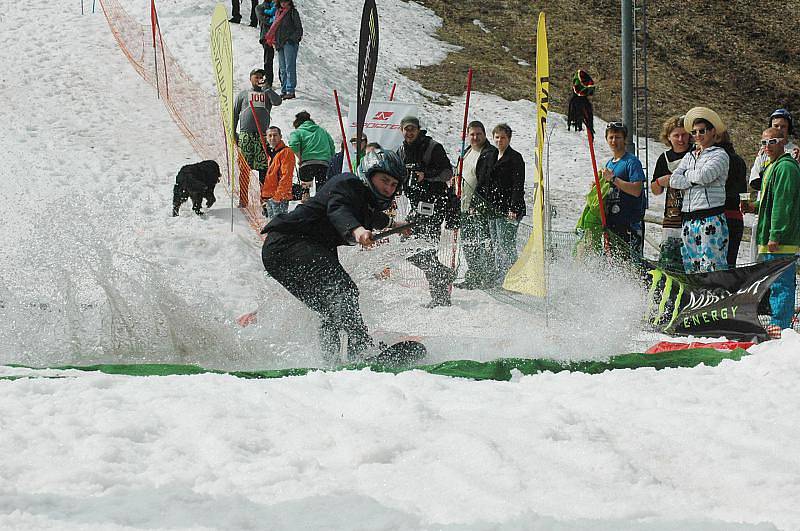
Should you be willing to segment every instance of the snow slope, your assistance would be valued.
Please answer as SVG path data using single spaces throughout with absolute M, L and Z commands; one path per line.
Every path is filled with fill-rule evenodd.
M 797 335 L 788 331 L 784 340 L 754 348 L 752 357 L 716 368 L 529 376 L 508 383 L 455 380 L 415 372 L 394 376 L 366 371 L 316 374 L 273 381 L 248 381 L 220 375 L 144 378 L 0 367 L 0 375 L 38 377 L 0 381 L 0 527 L 11 529 L 296 529 L 301 528 L 434 529 L 793 529 L 800 527 L 797 441 Z M 0 138 L 0 191 L 6 202 L 0 214 L 0 362 L 50 367 L 62 363 L 181 362 L 228 369 L 315 365 L 315 317 L 262 274 L 257 237 L 237 212 L 232 232 L 227 201 L 221 200 L 203 220 L 186 211 L 178 218 L 169 217 L 172 182 L 178 167 L 197 158 L 156 97 L 119 52 L 101 14 L 80 16 L 77 4 L 60 8 L 58 31 L 42 31 L 41 21 L 53 16 L 51 6 L 32 4 L 0 16 L 0 120 L 7 126 Z M 564 279 L 550 325 L 481 294 L 456 294 L 454 308 L 422 312 L 423 290 L 372 279 L 372 274 L 403 251 L 397 243 L 370 253 L 348 250 L 342 257 L 359 282 L 370 327 L 434 336 L 432 360 L 525 355 L 600 357 L 629 350 L 641 312 L 641 291 L 622 275 L 598 276 L 562 263 Z M 304 0 L 299 4 L 308 31 L 300 50 L 299 97 L 276 111 L 275 119 L 286 131 L 295 112 L 305 107 L 329 130 L 336 130 L 330 91 L 337 87 L 347 100 L 355 88 L 341 79 L 354 69 L 359 4 L 351 0 Z M 463 100 L 442 108 L 429 101 L 437 97 L 395 73 L 398 67 L 443 59 L 446 48 L 429 36 L 438 19 L 414 3 L 386 2 L 379 5 L 383 32 L 377 88 L 398 81 L 398 97 L 421 104 L 423 123 L 454 152 L 457 147 Z M 166 41 L 198 83 L 212 91 L 206 30 L 212 2 L 165 0 L 158 4 Z M 571 227 L 590 175 L 582 136 L 564 131 L 563 119 L 552 117 L 551 178 L 560 228 Z M 533 152 L 532 104 L 474 94 L 473 116 L 491 125 L 504 119 L 515 129 L 514 146 Z M 252 28 L 234 25 L 238 80 L 258 62 L 260 51 Z M 240 330 L 232 324 L 235 315 L 259 308 L 259 324 Z M 125 6 L 142 21 L 148 20 L 147 1 L 135 0 Z
M 510 382 L 476 382 L 412 372 L 394 376 L 365 370 L 262 381 L 215 375 L 136 378 L 69 371 L 47 372 L 63 378 L 0 381 L 0 490 L 0 527 L 24 529 L 408 529 L 676 530 L 795 529 L 800 525 L 797 441 L 800 434 L 796 404 L 800 336 L 788 331 L 785 339 L 754 348 L 753 356 L 715 368 L 615 371 L 596 376 L 562 373 L 522 377 Z M 18 369 L 4 369 L 1 374 L 26 374 Z

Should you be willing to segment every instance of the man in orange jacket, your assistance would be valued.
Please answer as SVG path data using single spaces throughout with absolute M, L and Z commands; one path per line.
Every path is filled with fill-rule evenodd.
M 265 217 L 271 219 L 279 214 L 288 212 L 289 202 L 292 198 L 292 184 L 295 165 L 295 153 L 283 142 L 281 130 L 275 126 L 271 126 L 267 131 L 266 138 L 269 145 L 268 150 L 269 163 L 267 173 L 261 189 L 261 200 L 264 211 Z

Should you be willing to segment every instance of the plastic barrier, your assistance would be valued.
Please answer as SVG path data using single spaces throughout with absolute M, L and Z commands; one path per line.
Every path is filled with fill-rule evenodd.
M 652 368 L 659 370 L 670 368 L 691 368 L 699 365 L 716 366 L 726 360 L 737 361 L 750 353 L 742 349 L 722 352 L 708 347 L 655 354 L 634 353 L 618 355 L 602 361 L 565 361 L 546 359 L 503 358 L 487 362 L 467 360 L 454 360 L 436 364 L 402 368 L 359 364 L 348 365 L 334 370 L 358 370 L 367 367 L 376 372 L 386 372 L 397 373 L 410 370 L 419 370 L 438 375 L 479 380 L 492 380 L 507 381 L 513 379 L 515 371 L 526 376 L 543 372 L 577 372 L 589 374 L 599 374 L 611 370 L 624 369 Z M 227 374 L 237 377 L 261 379 L 300 376 L 323 369 L 311 368 L 298 368 L 256 371 L 220 371 L 192 365 L 146 364 L 124 365 L 61 366 L 48 368 L 52 370 L 65 370 L 94 371 L 110 374 L 133 376 L 157 376 L 192 375 L 208 373 Z M 0 380 L 41 376 L 29 373 L 17 375 L 0 377 Z M 41 377 L 61 378 L 70 377 L 68 373 Z M 18 365 L 9 367 L 31 368 Z

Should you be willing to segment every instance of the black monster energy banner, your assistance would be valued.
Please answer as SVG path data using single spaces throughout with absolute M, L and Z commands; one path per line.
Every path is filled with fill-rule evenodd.
M 378 15 L 375 0 L 366 0 L 362 14 L 359 44 L 358 65 L 357 96 L 357 111 L 356 115 L 357 121 L 357 139 L 362 137 L 364 123 L 371 99 L 376 68 L 379 42 L 379 34 Z M 359 141 L 358 145 L 357 161 L 360 155 L 361 144 Z
M 650 268 L 649 274 L 652 278 L 650 305 L 647 318 L 668 334 L 719 337 L 723 336 L 734 340 L 769 339 L 758 319 L 758 302 L 768 293 L 770 286 L 792 263 L 792 259 L 765 262 L 744 267 L 705 273 L 683 274 L 661 269 L 651 262 L 647 262 Z

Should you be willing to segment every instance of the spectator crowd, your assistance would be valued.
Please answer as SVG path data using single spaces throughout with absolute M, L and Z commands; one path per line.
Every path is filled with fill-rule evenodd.
M 768 118 L 751 170 L 734 148 L 726 123 L 713 109 L 699 106 L 665 120 L 659 137 L 667 149 L 659 156 L 649 182 L 639 158 L 626 150 L 630 133 L 622 122 L 608 122 L 603 136 L 612 154 L 598 172 L 601 180 L 606 228 L 616 246 L 637 257 L 643 254 L 648 193 L 665 196 L 659 262 L 668 272 L 705 273 L 736 266 L 744 230 L 744 213 L 758 214 L 758 223 L 752 232 L 761 262 L 796 256 L 800 247 L 800 149 L 790 140 L 794 132 L 793 116 L 785 109 L 776 109 Z M 489 132 L 481 121 L 469 122 L 466 133 L 470 144 L 461 155 L 461 175 L 457 175 L 443 145 L 430 136 L 417 116 L 405 116 L 400 125 L 402 143 L 393 155 L 403 167 L 402 176 L 393 171 L 378 171 L 395 179 L 390 197 L 402 192 L 409 200 L 408 222 L 414 226 L 407 236 L 412 239 L 414 250 L 407 260 L 424 272 L 430 291 L 429 308 L 449 306 L 455 272 L 439 260 L 437 252 L 443 226 L 460 229 L 466 267 L 465 278 L 454 286 L 464 290 L 498 288 L 517 258 L 517 231 L 527 211 L 524 197 L 525 165 L 522 155 L 511 146 L 513 131 L 507 123 L 497 123 Z M 346 170 L 347 143 L 342 139 L 338 153 L 332 136 L 305 111 L 297 112 L 286 142 L 282 130 L 271 124 L 271 109 L 296 96 L 298 51 L 303 35 L 302 21 L 293 0 L 251 0 L 250 26 L 259 27 L 258 40 L 263 48 L 263 66 L 250 71 L 249 86 L 236 96 L 234 108 L 235 139 L 249 166 L 258 172 L 264 216 L 271 222 L 288 213 L 292 199 L 307 204 L 316 194 L 336 202 L 336 191 L 325 188 Z M 382 202 L 374 172 L 376 167 L 396 168 L 395 159 L 365 136 L 351 138 L 354 172 Z M 796 265 L 792 265 L 772 287 L 770 298 L 772 322 L 768 330 L 772 336 L 791 326 L 795 301 Z M 186 166 L 181 172 L 174 195 L 174 214 L 182 202 L 192 197 L 194 210 L 200 214 L 200 199 L 210 193 L 207 206 L 214 202 L 213 193 L 189 178 L 200 171 Z M 373 241 L 360 234 L 337 234 L 334 245 Z M 241 23 L 239 0 L 232 0 L 232 23 Z M 274 88 L 274 57 L 278 54 L 280 92 Z M 291 224 L 285 220 L 270 225 L 283 232 Z M 219 170 L 212 168 L 207 173 L 218 179 Z

